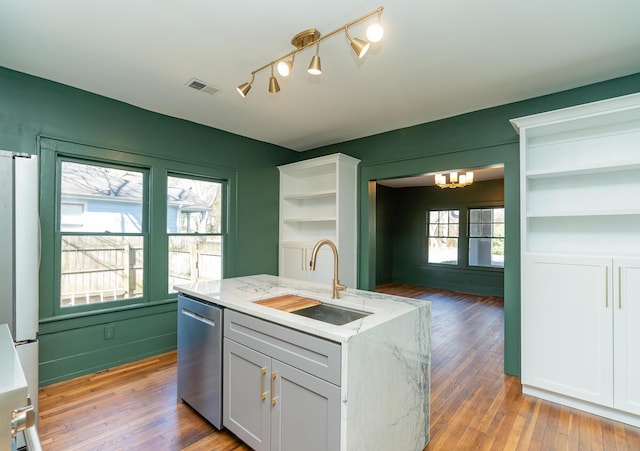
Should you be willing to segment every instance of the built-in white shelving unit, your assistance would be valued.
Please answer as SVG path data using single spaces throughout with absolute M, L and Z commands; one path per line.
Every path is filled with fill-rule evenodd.
M 359 160 L 343 154 L 334 154 L 280 166 L 280 235 L 279 272 L 280 276 L 327 283 L 331 283 L 333 272 L 333 256 L 326 246 L 322 248 L 315 272 L 308 271 L 308 265 L 314 243 L 322 239 L 331 239 L 336 245 L 339 252 L 340 281 L 352 288 L 356 288 L 357 244 L 357 171 Z
M 512 120 L 520 135 L 521 186 L 522 380 L 524 392 L 631 424 L 640 427 L 640 359 L 640 328 L 630 326 L 640 324 L 640 93 Z
M 514 126 L 519 130 L 521 138 L 521 195 L 523 251 L 532 252 L 633 255 L 640 253 L 640 152 L 640 94 L 619 98 L 513 120 Z

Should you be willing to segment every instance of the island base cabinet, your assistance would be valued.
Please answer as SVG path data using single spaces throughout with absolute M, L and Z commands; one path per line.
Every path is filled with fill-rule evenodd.
M 224 352 L 223 366 L 224 370 L 223 385 L 223 425 L 256 451 L 270 451 L 270 397 L 269 389 L 271 369 L 271 359 L 263 354 L 246 347 L 228 339 L 224 339 Z
M 317 451 L 338 450 L 340 443 L 340 389 L 336 386 L 274 359 L 272 367 L 273 395 L 271 418 L 271 450 L 292 451 L 296 450 Z
M 329 341 L 290 329 L 233 311 L 227 311 L 225 318 L 225 334 L 223 354 L 223 425 L 255 450 L 290 451 L 336 451 L 340 449 L 341 407 L 339 386 L 329 381 L 340 381 L 340 345 Z M 302 371 L 305 365 L 312 369 Z M 310 374 L 314 367 L 316 374 Z

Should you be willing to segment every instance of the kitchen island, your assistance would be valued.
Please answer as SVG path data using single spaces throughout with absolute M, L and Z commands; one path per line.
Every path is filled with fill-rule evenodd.
M 331 286 L 266 275 L 258 275 L 176 286 L 180 294 L 224 307 L 224 357 L 224 425 L 255 449 L 292 449 L 295 443 L 305 441 L 303 449 L 356 450 L 402 450 L 413 451 L 423 449 L 429 439 L 430 354 L 430 328 L 431 314 L 429 302 L 348 288 L 337 300 L 330 299 Z M 344 308 L 367 315 L 340 326 L 260 303 L 270 299 L 292 296 L 321 302 L 323 306 Z

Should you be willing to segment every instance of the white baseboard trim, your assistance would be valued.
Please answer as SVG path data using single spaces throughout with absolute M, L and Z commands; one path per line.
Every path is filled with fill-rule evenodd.
M 532 396 L 580 410 L 630 425 L 636 427 L 640 427 L 640 416 L 603 406 L 584 401 L 574 398 L 534 387 L 523 385 L 523 394 Z

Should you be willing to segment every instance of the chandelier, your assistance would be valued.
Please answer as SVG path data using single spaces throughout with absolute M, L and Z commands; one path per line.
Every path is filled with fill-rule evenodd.
M 237 91 L 242 97 L 246 97 L 255 79 L 255 74 L 269 67 L 271 75 L 269 79 L 268 88 L 269 93 L 276 93 L 281 90 L 274 74 L 274 65 L 277 66 L 278 73 L 284 77 L 288 76 L 292 69 L 296 54 L 312 46 L 317 46 L 307 71 L 310 75 L 318 75 L 322 73 L 319 51 L 320 44 L 323 40 L 343 31 L 352 49 L 359 58 L 363 58 L 372 43 L 378 42 L 382 39 L 384 31 L 380 21 L 383 7 L 379 7 L 375 10 L 356 19 L 322 36 L 317 29 L 308 29 L 297 34 L 292 38 L 291 43 L 296 49 L 266 64 L 251 72 L 251 80 L 238 86 Z M 355 37 L 350 37 L 349 28 L 354 25 L 358 24 L 377 14 L 377 20 L 368 27 L 366 33 L 367 41 Z
M 472 184 L 474 180 L 473 172 L 469 171 L 463 174 L 459 174 L 455 171 L 449 173 L 449 181 L 447 181 L 447 176 L 441 173 L 435 175 L 435 184 L 441 188 L 455 188 L 464 187 Z

